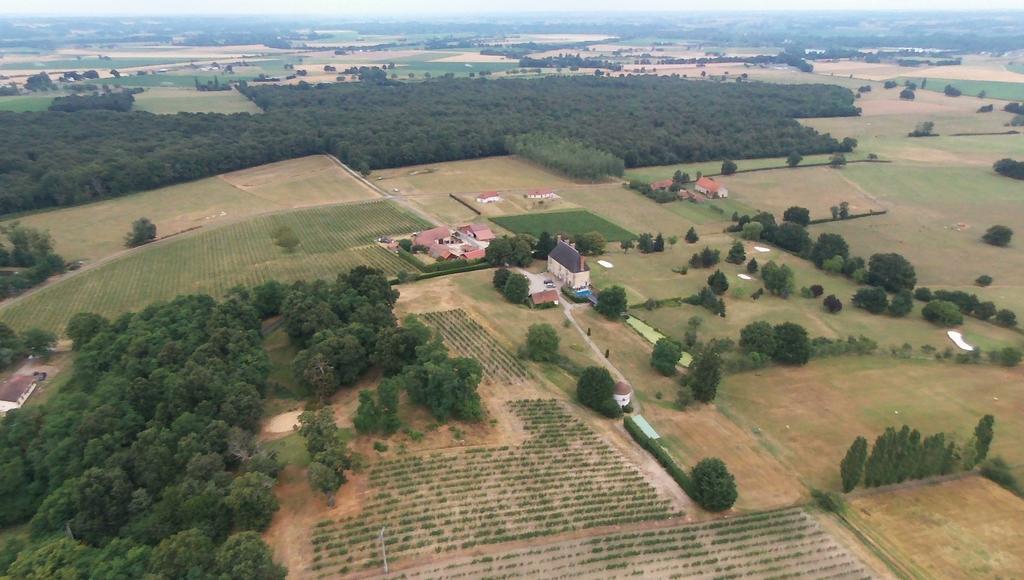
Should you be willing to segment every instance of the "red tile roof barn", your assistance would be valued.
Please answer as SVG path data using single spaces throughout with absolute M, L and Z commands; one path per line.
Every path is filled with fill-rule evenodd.
M 496 237 L 492 230 L 488 226 L 481 224 L 468 224 L 458 228 L 460 232 L 466 233 L 471 235 L 476 239 L 480 241 L 490 241 L 495 239 Z
M 673 185 L 674 181 L 671 179 L 667 179 L 663 180 L 657 181 L 650 183 L 650 187 L 655 190 L 664 189 L 669 189 Z
M 434 228 L 424 231 L 417 235 L 413 240 L 413 244 L 428 247 L 450 236 L 450 231 L 447 227 L 439 226 Z
M 36 378 L 29 375 L 15 375 L 6 381 L 0 384 L 0 401 L 5 401 L 17 403 L 22 396 L 31 389 L 36 382 Z
M 559 295 L 558 290 L 550 289 L 535 293 L 530 296 L 531 301 L 535 305 L 558 302 Z
M 482 200 L 500 197 L 500 193 L 496 191 L 491 191 L 489 192 L 484 192 L 477 195 L 476 200 Z
M 717 193 L 721 185 L 713 179 L 708 177 L 701 177 L 696 183 L 697 186 L 707 190 L 712 193 Z
M 477 248 L 465 252 L 462 257 L 467 260 L 471 260 L 484 258 L 486 254 L 485 250 Z

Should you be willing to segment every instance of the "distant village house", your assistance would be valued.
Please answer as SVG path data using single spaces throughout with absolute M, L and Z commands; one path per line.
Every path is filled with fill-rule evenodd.
M 483 204 L 500 202 L 502 199 L 499 193 L 500 192 L 493 191 L 481 193 L 476 196 L 476 201 Z
M 526 194 L 527 199 L 534 200 L 545 200 L 556 199 L 558 196 L 551 190 L 532 190 Z

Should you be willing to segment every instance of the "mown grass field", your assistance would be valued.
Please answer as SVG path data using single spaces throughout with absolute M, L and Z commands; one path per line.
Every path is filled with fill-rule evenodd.
M 123 239 L 135 219 L 146 216 L 157 225 L 158 236 L 163 236 L 198 226 L 212 228 L 263 213 L 314 205 L 371 199 L 380 195 L 350 176 L 327 156 L 313 156 L 264 165 L 227 174 L 80 206 L 42 212 L 15 218 L 22 224 L 49 231 L 54 240 L 56 251 L 68 260 L 96 260 L 123 250 Z
M 909 425 L 926 434 L 945 432 L 963 444 L 968 441 L 978 420 L 985 414 L 994 414 L 996 425 L 991 454 L 1004 456 L 1019 475 L 1024 474 L 1024 450 L 1019 443 L 1024 439 L 1024 392 L 1018 387 L 1024 379 L 1024 369 L 956 364 L 926 360 L 898 360 L 885 356 L 840 358 L 816 361 L 799 368 L 777 367 L 726 376 L 718 392 L 717 404 L 744 429 L 756 429 L 764 446 L 809 485 L 824 489 L 839 489 L 839 463 L 856 436 L 864 436 L 871 442 L 889 426 Z
M 636 233 L 648 232 L 682 236 L 690 226 L 698 226 L 698 231 L 720 231 L 729 220 L 733 212 L 737 211 L 741 214 L 754 212 L 753 208 L 733 199 L 721 199 L 698 204 L 680 201 L 658 204 L 619 184 L 605 184 L 580 187 L 559 191 L 559 195 L 565 200 L 609 218 Z
M 624 177 L 628 180 L 638 180 L 648 182 L 672 178 L 676 170 L 682 171 L 689 174 L 691 179 L 695 179 L 698 172 L 704 175 L 715 175 L 721 172 L 722 160 L 713 161 L 657 166 L 640 167 L 627 170 Z M 766 158 L 734 160 L 739 170 L 744 170 L 770 168 L 788 168 L 785 157 L 778 157 L 774 158 Z M 805 155 L 801 164 L 827 163 L 832 155 Z M 860 157 L 854 153 L 847 156 L 848 159 L 856 159 Z M 743 173 L 732 176 L 737 177 Z
M 191 235 L 134 252 L 53 284 L 0 309 L 0 320 L 20 329 L 35 326 L 60 332 L 69 318 L 77 312 L 90 311 L 110 317 L 185 293 L 205 293 L 219 295 L 236 285 L 254 285 L 269 279 L 286 281 L 321 278 L 333 279 L 339 272 L 363 264 L 379 268 L 390 274 L 409 269 L 408 265 L 374 243 L 376 236 L 414 231 L 429 224 L 385 201 L 329 206 L 265 216 Z M 288 255 L 271 241 L 271 232 L 278 226 L 291 226 L 302 242 L 294 253 Z
M 200 113 L 257 113 L 261 112 L 257 106 L 235 90 L 211 92 L 201 92 L 191 89 L 151 88 L 135 96 L 134 110 L 162 114 L 173 114 L 181 112 Z
M 39 111 L 46 111 L 55 97 L 47 95 L 23 95 L 21 96 L 8 96 L 0 97 L 0 111 L 22 112 Z
M 375 171 L 368 178 L 387 191 L 398 189 L 403 195 L 462 193 L 474 193 L 493 190 L 522 190 L 545 187 L 554 189 L 575 185 L 571 180 L 513 156 L 503 156 L 470 160 L 413 166 Z
M 602 217 L 584 210 L 570 210 L 564 211 L 529 214 L 525 215 L 496 217 L 490 218 L 494 223 L 512 232 L 529 234 L 535 237 L 546 231 L 552 234 L 561 233 L 572 235 L 598 231 L 609 242 L 636 238 L 635 234 L 613 223 Z
M 1024 501 L 981 476 L 855 498 L 850 503 L 850 519 L 862 530 L 922 576 L 949 578 L 1009 578 L 1017 576 L 1024 567 Z

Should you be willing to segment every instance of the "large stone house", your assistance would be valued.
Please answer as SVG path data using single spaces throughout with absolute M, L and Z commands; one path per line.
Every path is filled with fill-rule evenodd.
M 587 289 L 590 285 L 590 269 L 585 259 L 576 249 L 573 245 L 559 238 L 554 249 L 549 252 L 547 270 L 571 289 L 576 290 Z

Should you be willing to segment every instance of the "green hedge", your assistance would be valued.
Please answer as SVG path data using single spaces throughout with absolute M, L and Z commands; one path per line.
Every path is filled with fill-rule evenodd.
M 676 482 L 689 496 L 693 497 L 691 480 L 683 468 L 678 465 L 658 440 L 652 439 L 644 434 L 632 417 L 626 416 L 624 420 L 624 425 L 628 433 L 646 450 L 654 456 Z
M 873 210 L 865 213 L 855 214 L 851 214 L 844 218 L 822 218 L 810 220 L 807 225 L 813 225 L 832 222 L 845 221 L 860 218 L 884 215 L 889 212 L 886 210 L 881 210 L 875 211 Z

